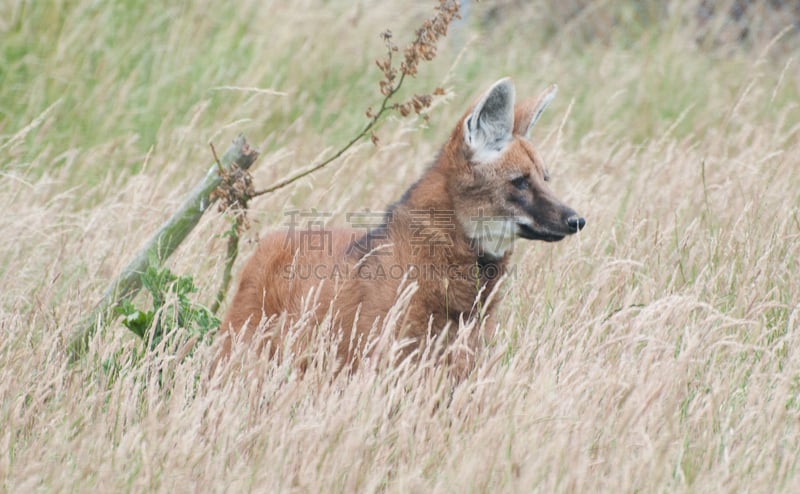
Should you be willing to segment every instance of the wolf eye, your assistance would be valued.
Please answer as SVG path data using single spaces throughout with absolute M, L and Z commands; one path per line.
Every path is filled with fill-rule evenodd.
M 545 182 L 549 182 L 550 180 L 550 175 L 548 171 L 548 170 L 545 169 L 543 173 L 543 178 Z
M 520 176 L 511 180 L 511 184 L 518 190 L 527 190 L 531 187 L 527 176 Z

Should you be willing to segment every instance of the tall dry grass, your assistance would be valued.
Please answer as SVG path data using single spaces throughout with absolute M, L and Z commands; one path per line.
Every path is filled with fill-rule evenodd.
M 289 364 L 237 355 L 239 370 L 207 378 L 213 343 L 180 361 L 177 348 L 160 347 L 133 364 L 133 350 L 141 344 L 116 323 L 96 334 L 87 359 L 70 367 L 64 344 L 105 286 L 210 162 L 207 140 L 223 143 L 242 130 L 265 152 L 255 177 L 264 186 L 307 163 L 363 126 L 365 108 L 379 99 L 373 60 L 383 53 L 378 33 L 390 27 L 400 39 L 430 12 L 431 2 L 242 2 L 238 5 L 199 0 L 165 8 L 137 0 L 104 3 L 82 1 L 5 4 L 1 9 L 0 108 L 0 354 L 0 486 L 7 492 L 55 491 L 466 492 L 795 492 L 800 486 L 800 283 L 800 108 L 800 73 L 792 50 L 798 35 L 788 31 L 771 45 L 706 47 L 682 21 L 626 24 L 611 15 L 603 41 L 573 36 L 604 17 L 584 15 L 562 31 L 554 30 L 543 3 L 531 3 L 492 18 L 483 2 L 470 4 L 470 17 L 450 34 L 448 45 L 414 82 L 422 89 L 444 84 L 453 94 L 431 112 L 431 121 L 390 121 L 380 130 L 381 146 L 362 145 L 335 166 L 294 187 L 253 203 L 257 231 L 282 224 L 288 209 L 313 207 L 333 213 L 332 223 L 344 224 L 346 211 L 382 208 L 420 174 L 470 100 L 496 78 L 514 75 L 520 96 L 557 81 L 562 90 L 533 136 L 552 171 L 553 188 L 588 219 L 586 231 L 559 244 L 517 243 L 515 276 L 506 283 L 495 322 L 499 328 L 469 377 L 456 386 L 427 358 L 417 365 L 391 363 L 391 350 L 349 378 L 314 366 L 301 379 Z M 175 272 L 193 274 L 205 304 L 212 300 L 223 268 L 225 220 L 207 217 L 170 263 Z M 321 362 L 330 348 L 324 341 L 315 347 Z M 269 88 L 283 95 L 224 88 Z

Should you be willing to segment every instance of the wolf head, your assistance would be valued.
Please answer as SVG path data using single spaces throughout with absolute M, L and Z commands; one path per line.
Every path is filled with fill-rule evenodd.
M 548 186 L 549 176 L 540 156 L 527 135 L 557 92 L 557 87 L 553 84 L 537 98 L 515 104 L 515 91 L 511 79 L 505 78 L 493 84 L 458 123 L 445 149 L 450 167 L 448 185 L 458 220 L 475 245 L 484 253 L 501 258 L 510 248 L 516 238 L 535 240 L 558 241 L 585 228 L 585 220 L 555 196 Z

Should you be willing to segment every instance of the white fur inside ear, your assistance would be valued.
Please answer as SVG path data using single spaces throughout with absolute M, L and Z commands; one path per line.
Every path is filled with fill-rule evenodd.
M 514 118 L 514 85 L 508 77 L 495 83 L 477 104 L 472 112 L 464 121 L 464 141 L 472 152 L 472 161 L 479 163 L 488 163 L 498 158 L 512 138 Z
M 482 146 L 472 149 L 472 153 L 471 160 L 474 165 L 485 165 L 495 163 L 497 162 L 505 151 L 509 141 L 504 142 L 498 142 L 496 147 L 494 146 Z

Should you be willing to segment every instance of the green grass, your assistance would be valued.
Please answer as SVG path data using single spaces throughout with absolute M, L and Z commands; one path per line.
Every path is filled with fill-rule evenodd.
M 407 88 L 409 95 L 442 86 L 452 92 L 430 112 L 430 121 L 390 118 L 379 130 L 381 145 L 361 144 L 345 159 L 288 189 L 253 201 L 251 238 L 286 221 L 285 210 L 316 208 L 334 213 L 331 222 L 344 225 L 346 211 L 379 210 L 400 196 L 430 162 L 469 103 L 493 81 L 511 74 L 519 97 L 532 96 L 553 81 L 561 90 L 532 136 L 550 169 L 553 190 L 588 219 L 581 235 L 555 244 L 517 243 L 512 277 L 493 321 L 499 328 L 467 380 L 454 387 L 432 362 L 398 366 L 382 361 L 347 378 L 313 366 L 301 380 L 290 364 L 242 357 L 242 373 L 207 378 L 215 343 L 201 346 L 185 360 L 175 359 L 179 343 L 165 343 L 137 358 L 140 343 L 118 322 L 98 332 L 84 361 L 70 367 L 64 346 L 103 290 L 212 162 L 209 140 L 220 150 L 241 131 L 264 152 L 253 173 L 260 189 L 340 146 L 366 124 L 365 110 L 379 103 L 377 59 L 385 52 L 378 33 L 390 28 L 402 47 L 435 2 L 245 1 L 190 0 L 165 7 L 154 1 L 7 2 L 0 9 L 0 275 L 0 489 L 7 491 L 207 491 L 796 492 L 800 486 L 798 442 L 800 438 L 800 283 L 800 138 L 800 74 L 793 54 L 797 32 L 768 43 L 792 19 L 764 16 L 744 43 L 728 43 L 722 19 L 700 43 L 693 2 L 672 2 L 669 16 L 658 2 L 600 2 L 593 14 L 573 17 L 568 7 L 542 2 L 471 2 L 470 17 L 452 31 L 438 55 Z M 168 264 L 175 273 L 194 277 L 197 302 L 210 306 L 222 276 L 228 222 L 216 212 L 207 216 Z M 222 87 L 261 88 L 287 93 L 283 96 Z M 243 240 L 238 269 L 255 246 Z

